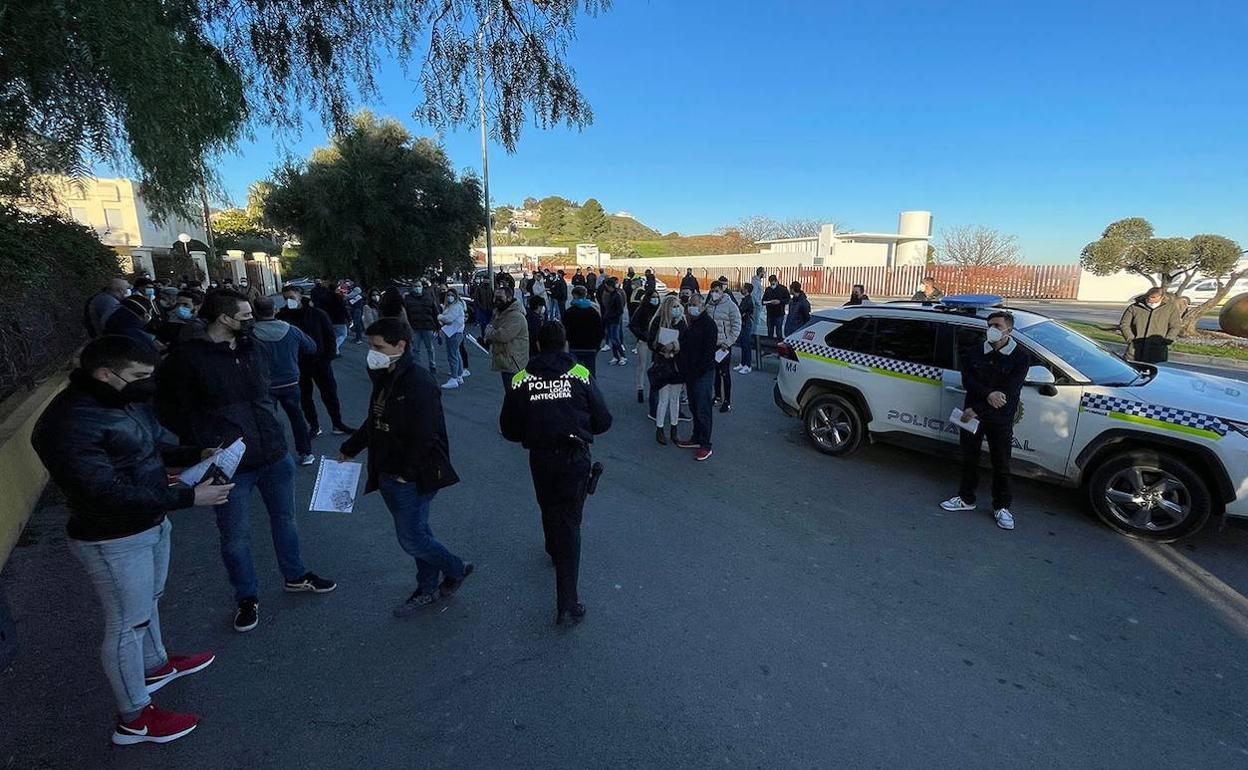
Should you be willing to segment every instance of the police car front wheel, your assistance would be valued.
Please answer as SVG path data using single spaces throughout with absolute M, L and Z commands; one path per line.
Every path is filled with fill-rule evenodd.
M 1209 489 L 1204 479 L 1182 460 L 1163 452 L 1132 451 L 1115 455 L 1097 467 L 1089 481 L 1090 501 L 1100 520 L 1115 531 L 1138 539 L 1156 542 L 1174 542 L 1199 531 L 1211 515 L 1212 505 Z
M 817 449 L 827 454 L 838 456 L 851 453 L 861 445 L 864 437 L 864 424 L 858 408 L 847 398 L 834 394 L 823 394 L 811 399 L 803 408 L 803 420 L 805 432 Z

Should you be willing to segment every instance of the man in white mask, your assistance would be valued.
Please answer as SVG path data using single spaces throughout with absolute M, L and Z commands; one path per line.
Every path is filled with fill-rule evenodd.
M 1014 529 L 1014 520 L 1009 508 L 1012 501 L 1009 466 L 1013 440 L 1013 425 L 1018 412 L 1020 395 L 1030 364 L 1030 357 L 1012 338 L 1013 316 L 1005 311 L 995 311 L 988 316 L 985 342 L 980 346 L 971 346 L 959 353 L 963 386 L 966 392 L 963 413 L 965 420 L 979 420 L 976 432 L 959 429 L 962 454 L 962 472 L 959 494 L 939 504 L 945 511 L 969 511 L 975 509 L 981 448 L 986 438 L 992 469 L 992 506 L 997 526 L 1007 530 Z
M 452 595 L 472 572 L 474 567 L 450 552 L 432 533 L 429 524 L 431 504 L 438 491 L 459 481 L 449 459 L 449 443 L 441 401 L 441 389 L 431 372 L 417 364 L 410 352 L 410 331 L 397 318 L 382 318 L 366 330 L 370 346 L 366 361 L 373 387 L 367 420 L 340 448 L 340 460 L 351 458 L 368 449 L 366 494 L 378 489 L 394 519 L 398 543 L 415 561 L 417 586 L 411 595 L 393 610 L 394 617 L 408 617 Z

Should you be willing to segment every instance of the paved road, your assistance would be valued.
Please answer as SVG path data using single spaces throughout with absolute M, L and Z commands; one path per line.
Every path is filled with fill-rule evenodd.
M 1012 300 L 1009 305 L 1022 309 L 1033 310 L 1057 319 L 1081 321 L 1092 323 L 1117 325 L 1121 320 L 1125 307 L 1120 303 L 1099 303 L 1064 301 L 1028 301 Z M 1216 331 L 1220 328 L 1216 317 L 1202 317 L 1197 324 L 1197 328 Z
M 353 515 L 303 514 L 301 529 L 310 566 L 341 581 L 339 591 L 323 597 L 283 594 L 260 515 L 253 533 L 262 576 L 262 625 L 246 636 L 229 629 L 231 603 L 211 518 L 200 510 L 176 513 L 173 569 L 161 613 L 173 649 L 214 648 L 220 656 L 213 668 L 163 689 L 159 703 L 202 713 L 200 730 L 170 747 L 113 748 L 109 744 L 111 699 L 96 658 L 98 616 L 81 570 L 64 549 L 59 508 L 44 509 L 4 573 L 8 595 L 20 625 L 24 654 L 0 680 L 0 768 L 445 767 L 1164 767 L 1241 768 L 1248 764 L 1248 559 L 1248 528 L 1234 527 L 1178 548 L 1146 547 L 1111 534 L 1085 517 L 1074 493 L 1020 482 L 1016 532 L 998 531 L 987 514 L 942 515 L 934 503 L 951 492 L 952 466 L 903 449 L 878 445 L 842 461 L 819 456 L 770 402 L 771 376 L 758 373 L 736 380 L 736 409 L 716 422 L 714 458 L 699 465 L 683 450 L 659 447 L 631 392 L 631 371 L 600 367 L 618 424 L 597 446 L 608 473 L 586 513 L 583 589 L 590 617 L 570 634 L 553 630 L 553 577 L 545 559 L 523 453 L 496 435 L 500 385 L 476 357 L 468 387 L 445 398 L 455 462 L 464 482 L 437 497 L 433 526 L 445 541 L 480 569 L 455 599 L 423 617 L 396 622 L 388 610 L 412 589 L 413 569 L 398 547 L 380 498 L 366 497 Z M 337 366 L 350 418 L 363 415 L 366 391 L 361 348 L 351 347 Z M 312 474 L 305 470 L 298 497 L 307 501 Z M 336 447 L 329 437 L 317 440 L 321 453 Z

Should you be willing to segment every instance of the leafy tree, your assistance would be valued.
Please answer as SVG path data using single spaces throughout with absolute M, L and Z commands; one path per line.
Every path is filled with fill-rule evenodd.
M 1020 254 L 1016 237 L 985 226 L 957 226 L 942 232 L 935 253 L 936 260 L 941 263 L 973 268 L 1014 266 L 1020 262 Z
M 1199 234 L 1190 239 L 1190 254 L 1193 262 L 1200 265 L 1199 271 L 1206 276 L 1214 277 L 1218 286 L 1216 294 L 1198 306 L 1190 308 L 1186 314 L 1181 336 L 1194 336 L 1197 321 L 1207 312 L 1218 306 L 1224 299 L 1236 282 L 1248 275 L 1248 268 L 1236 269 L 1244 252 L 1238 243 L 1221 235 Z
M 581 128 L 593 121 L 591 111 L 565 58 L 580 10 L 593 16 L 609 7 L 609 0 L 284 0 L 31 0 L 0 6 L 0 153 L 15 153 L 31 171 L 87 175 L 94 157 L 135 168 L 152 214 L 188 213 L 188 204 L 207 182 L 209 159 L 232 146 L 250 118 L 290 132 L 299 130 L 305 108 L 313 107 L 336 133 L 349 129 L 352 99 L 368 100 L 377 96 L 375 78 L 382 52 L 407 63 L 423 94 L 414 115 L 439 128 L 476 121 L 477 76 L 483 76 L 492 131 L 512 151 L 530 114 L 540 128 L 562 123 Z
M 456 177 L 443 148 L 429 139 L 415 139 L 394 119 L 378 119 L 369 112 L 355 114 L 347 131 L 334 136 L 330 146 L 316 149 L 306 163 L 288 164 L 276 170 L 274 184 L 264 203 L 264 220 L 268 225 L 294 234 L 300 242 L 301 261 L 323 274 L 352 276 L 366 285 L 375 285 L 386 279 L 419 275 L 437 264 L 448 272 L 471 266 L 470 243 L 486 224 L 480 185 L 475 176 Z
M 258 181 L 249 186 L 247 202 L 245 208 L 230 208 L 214 213 L 211 220 L 216 239 L 216 245 L 222 250 L 238 249 L 247 252 L 263 251 L 269 254 L 280 254 L 285 238 L 275 230 L 266 226 L 263 220 L 265 199 L 272 189 L 272 184 L 265 181 Z
M 569 209 L 572 205 L 570 201 L 558 196 L 550 196 L 541 200 L 539 204 L 539 219 L 541 227 L 550 235 L 557 235 L 568 234 L 572 227 L 569 214 Z
M 522 208 L 528 210 L 533 210 L 539 208 L 540 201 L 533 197 L 526 197 L 522 204 Z
M 494 228 L 498 230 L 506 230 L 512 221 L 513 215 L 510 207 L 505 205 L 497 207 L 493 211 L 492 216 Z
M 610 227 L 604 210 L 600 203 L 594 198 L 589 198 L 576 213 L 577 236 L 585 240 L 591 241 L 605 235 Z

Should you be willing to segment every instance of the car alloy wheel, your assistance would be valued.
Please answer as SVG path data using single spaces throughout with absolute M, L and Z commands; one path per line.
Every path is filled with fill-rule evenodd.
M 1125 526 L 1133 529 L 1161 534 L 1174 529 L 1186 522 L 1192 511 L 1192 496 L 1184 483 L 1173 475 L 1161 469 L 1132 466 L 1118 471 L 1112 475 L 1106 484 L 1103 492 L 1109 512 Z
M 806 433 L 810 439 L 821 452 L 833 455 L 843 455 L 854 451 L 863 441 L 863 422 L 855 406 L 845 398 L 837 394 L 824 394 L 818 396 L 806 405 L 803 411 L 803 420 Z

